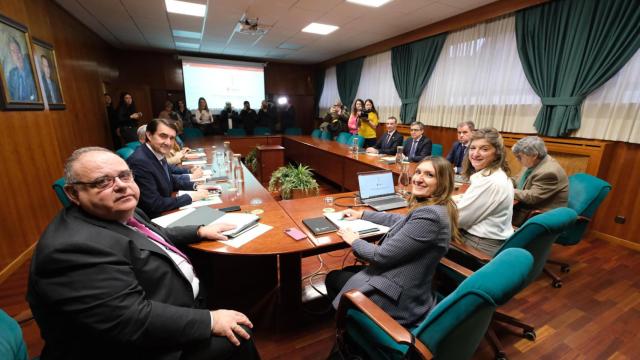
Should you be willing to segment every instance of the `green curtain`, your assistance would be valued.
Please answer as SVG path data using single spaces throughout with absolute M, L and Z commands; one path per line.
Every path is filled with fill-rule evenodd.
M 336 69 L 337 86 L 341 102 L 350 109 L 355 98 L 359 84 L 364 58 L 364 57 L 359 58 L 337 64 Z
M 432 73 L 445 41 L 448 34 L 444 33 L 414 42 L 396 47 L 392 48 L 392 57 L 391 61 L 393 77 L 396 89 L 402 102 L 400 114 L 401 122 L 405 124 L 412 122 L 415 118 L 417 114 L 419 98 L 429 79 Z
M 325 69 L 321 69 L 316 71 L 315 76 L 315 89 L 314 101 L 315 103 L 314 112 L 317 116 L 321 116 L 319 113 L 319 101 L 321 97 L 324 88 L 325 76 Z
M 536 93 L 541 97 L 542 105 L 534 124 L 539 134 L 550 136 L 565 136 L 570 132 L 580 128 L 580 107 L 585 97 L 612 77 L 634 54 L 640 46 L 640 0 L 559 0 L 520 11 L 516 15 L 516 36 L 519 55 L 526 77 Z

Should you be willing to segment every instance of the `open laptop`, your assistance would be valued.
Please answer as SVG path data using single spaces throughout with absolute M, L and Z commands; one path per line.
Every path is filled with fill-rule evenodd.
M 363 203 L 379 211 L 400 208 L 408 205 L 405 199 L 400 195 L 395 193 L 393 175 L 391 171 L 375 171 L 371 172 L 361 172 L 357 174 L 358 178 L 360 197 Z

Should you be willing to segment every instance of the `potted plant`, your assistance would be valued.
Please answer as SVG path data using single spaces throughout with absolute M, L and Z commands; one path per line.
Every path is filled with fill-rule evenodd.
M 271 174 L 271 178 L 269 182 L 269 191 L 279 191 L 282 199 L 288 199 L 308 196 L 311 194 L 315 195 L 318 193 L 319 187 L 309 167 L 301 165 L 295 166 L 290 164 L 279 168 Z
M 245 163 L 251 172 L 255 174 L 258 168 L 258 160 L 257 156 L 258 152 L 257 147 L 254 147 L 247 155 L 245 159 Z

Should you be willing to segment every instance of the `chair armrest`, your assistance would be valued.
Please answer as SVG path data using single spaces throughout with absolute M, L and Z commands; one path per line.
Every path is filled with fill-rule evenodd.
M 339 304 L 337 316 L 337 326 L 339 336 L 343 333 L 345 328 L 346 314 L 349 309 L 355 308 L 362 312 L 373 321 L 386 333 L 395 341 L 405 345 L 412 346 L 412 335 L 409 331 L 399 324 L 390 316 L 363 294 L 356 290 L 351 290 L 343 294 Z M 425 345 L 417 339 L 415 339 L 414 350 L 419 354 L 422 359 L 432 359 L 433 355 Z
M 577 218 L 576 222 L 589 222 L 592 220 L 589 218 L 584 216 L 578 215 Z
M 471 270 L 451 260 L 446 258 L 442 258 L 440 261 L 440 264 L 453 271 L 465 277 L 467 277 L 471 276 L 474 272 Z
M 21 325 L 34 319 L 31 311 L 32 310 L 28 309 L 21 312 L 14 316 L 12 317 Z
M 460 243 L 452 241 L 451 244 L 453 246 L 458 250 L 459 250 L 469 255 L 474 257 L 480 261 L 484 263 L 485 263 L 489 262 L 492 258 L 492 257 L 474 248 L 463 243 Z

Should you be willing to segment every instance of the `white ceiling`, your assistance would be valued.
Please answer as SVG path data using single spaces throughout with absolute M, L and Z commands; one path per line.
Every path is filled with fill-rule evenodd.
M 115 47 L 129 49 L 158 49 L 253 57 L 299 63 L 317 63 L 447 18 L 492 2 L 495 0 L 394 0 L 378 8 L 365 7 L 340 0 L 191 0 L 187 1 L 207 5 L 207 14 L 205 18 L 167 13 L 163 0 L 55 0 L 64 8 Z M 262 36 L 248 35 L 234 32 L 237 23 L 244 15 L 250 18 L 259 18 L 259 23 L 269 28 L 268 34 Z M 302 33 L 301 29 L 313 21 L 338 26 L 338 30 L 326 36 Z M 202 39 L 173 37 L 172 30 L 181 30 L 202 33 Z M 200 48 L 182 48 L 175 43 L 196 43 Z M 278 48 L 282 43 L 299 49 L 295 50 Z

